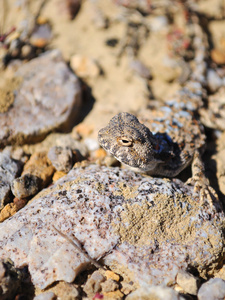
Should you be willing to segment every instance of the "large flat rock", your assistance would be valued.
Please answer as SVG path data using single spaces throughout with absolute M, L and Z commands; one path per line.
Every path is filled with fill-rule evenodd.
M 19 67 L 14 77 L 7 81 L 7 84 L 0 95 L 0 147 L 10 144 L 23 144 L 29 142 L 35 142 L 44 138 L 50 131 L 57 130 L 65 130 L 69 129 L 71 125 L 76 123 L 76 118 L 79 113 L 79 109 L 81 102 L 81 89 L 78 78 L 71 72 L 62 57 L 61 53 L 57 50 L 53 50 L 42 55 Z
M 74 169 L 50 187 L 42 191 L 25 207 L 9 219 L 0 224 L 0 259 L 10 258 L 17 267 L 28 265 L 32 280 L 35 285 L 43 289 L 55 281 L 60 280 L 72 282 L 80 270 L 84 269 L 90 261 L 67 240 L 56 232 L 52 225 L 71 238 L 76 237 L 89 256 L 104 263 L 121 274 L 125 278 L 132 280 L 137 284 L 147 283 L 162 284 L 175 283 L 177 274 L 181 270 L 196 269 L 201 277 L 213 274 L 214 270 L 223 259 L 224 251 L 224 216 L 223 212 L 210 206 L 205 198 L 204 207 L 200 205 L 198 195 L 193 195 L 193 188 L 185 185 L 178 179 L 171 180 L 142 176 L 131 171 L 92 165 Z

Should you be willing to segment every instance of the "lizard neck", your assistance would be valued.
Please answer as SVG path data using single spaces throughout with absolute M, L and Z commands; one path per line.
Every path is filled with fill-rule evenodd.
M 163 161 L 167 161 L 175 156 L 175 152 L 176 144 L 175 144 L 167 133 L 157 133 L 153 135 L 154 139 L 153 140 L 153 148 L 155 152 L 155 157 Z

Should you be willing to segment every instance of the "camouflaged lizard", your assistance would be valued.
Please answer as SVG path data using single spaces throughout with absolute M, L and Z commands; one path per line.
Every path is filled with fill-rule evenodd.
M 120 113 L 112 118 L 108 125 L 100 130 L 98 136 L 99 142 L 102 147 L 121 162 L 131 167 L 136 171 L 152 175 L 167 177 L 173 177 L 177 175 L 191 163 L 193 176 L 186 182 L 194 185 L 196 191 L 200 191 L 200 198 L 203 199 L 206 195 L 212 205 L 212 195 L 217 198 L 215 191 L 209 185 L 208 179 L 205 176 L 203 163 L 201 159 L 201 153 L 203 152 L 206 138 L 203 128 L 196 116 L 197 109 L 202 106 L 205 93 L 204 87 L 206 66 L 205 59 L 206 50 L 204 40 L 204 36 L 200 26 L 196 24 L 194 25 L 195 35 L 193 40 L 195 53 L 194 62 L 194 66 L 190 80 L 186 84 L 172 99 L 163 102 L 155 101 L 143 110 L 137 112 L 136 116 L 126 112 Z

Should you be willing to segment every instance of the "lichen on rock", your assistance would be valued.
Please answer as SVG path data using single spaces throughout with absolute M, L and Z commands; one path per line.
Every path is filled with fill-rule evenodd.
M 185 271 L 190 267 L 197 270 L 202 278 L 214 273 L 224 254 L 224 214 L 207 204 L 203 207 L 199 205 L 199 199 L 193 196 L 193 187 L 185 185 L 178 179 L 172 180 L 148 177 L 127 170 L 89 165 L 89 166 L 73 168 L 68 174 L 60 179 L 51 186 L 37 194 L 29 204 L 18 212 L 11 218 L 0 224 L 0 259 L 12 259 L 16 266 L 28 265 L 33 284 L 42 289 L 58 280 L 72 282 L 80 271 L 86 268 L 91 262 L 87 257 L 54 229 L 53 225 L 58 229 L 77 243 L 93 259 L 107 266 L 120 275 L 128 282 L 132 280 L 136 287 L 144 283 L 151 284 L 174 284 L 179 271 Z

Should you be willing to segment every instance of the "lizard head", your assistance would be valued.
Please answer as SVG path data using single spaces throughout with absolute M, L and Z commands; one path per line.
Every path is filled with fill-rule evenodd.
M 138 119 L 133 115 L 129 113 L 124 112 L 118 114 L 111 119 L 108 125 L 100 130 L 98 134 L 98 139 L 101 146 L 108 152 L 121 162 L 129 166 L 134 168 L 140 172 L 150 171 L 156 168 L 157 164 L 163 162 L 157 158 L 157 140 L 151 132 L 145 125 L 140 123 Z

